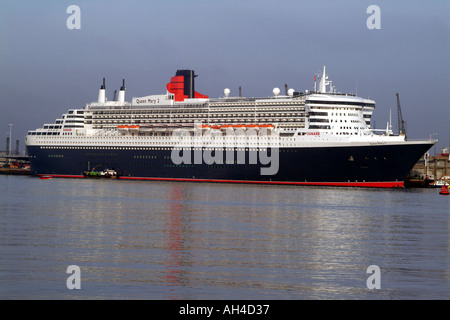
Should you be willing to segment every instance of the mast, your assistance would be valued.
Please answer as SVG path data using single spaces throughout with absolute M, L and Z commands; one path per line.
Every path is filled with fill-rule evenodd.
M 322 93 L 326 93 L 327 91 L 326 87 L 329 85 L 330 85 L 330 91 L 328 92 L 333 92 L 333 88 L 331 85 L 332 81 L 328 81 L 328 77 L 326 74 L 326 66 L 323 66 L 323 70 L 321 78 L 319 84 L 319 92 Z
M 319 85 L 319 92 L 324 93 L 326 92 L 326 66 L 323 66 L 323 71 Z

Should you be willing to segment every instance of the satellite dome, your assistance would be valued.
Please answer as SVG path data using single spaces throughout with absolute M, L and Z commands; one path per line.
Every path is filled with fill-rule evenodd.
M 278 96 L 280 93 L 280 89 L 276 87 L 276 88 L 273 89 L 273 92 L 274 96 Z
M 294 94 L 295 90 L 291 88 L 291 89 L 288 90 L 288 96 L 291 96 L 291 98 Z
M 224 91 L 225 98 L 226 97 L 228 97 L 230 93 L 230 89 L 229 88 L 225 88 Z

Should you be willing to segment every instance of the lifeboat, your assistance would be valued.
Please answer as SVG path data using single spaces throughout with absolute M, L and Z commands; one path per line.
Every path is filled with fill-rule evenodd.
M 244 129 L 247 127 L 245 125 L 241 125 L 237 124 L 238 125 L 233 125 L 233 128 L 238 129 Z
M 450 193 L 448 189 L 450 188 L 446 185 L 443 185 L 440 192 L 439 193 L 439 194 L 444 195 L 449 195 Z
M 231 125 L 221 125 L 220 128 L 222 131 L 233 130 L 233 126 Z
M 128 127 L 129 131 L 137 132 L 139 130 L 140 126 L 138 125 L 131 125 L 129 126 Z
M 217 125 L 213 125 L 211 128 L 216 130 L 220 130 L 220 126 Z
M 253 124 L 249 124 L 245 126 L 247 127 L 245 128 L 251 129 L 259 130 L 257 129 L 259 129 L 259 125 Z
M 128 131 L 129 127 L 128 129 L 128 126 L 124 125 L 120 125 L 117 127 L 119 131 Z
M 207 125 L 205 125 L 201 124 L 197 126 L 197 129 L 200 129 L 205 131 L 211 129 L 211 126 Z
M 274 127 L 274 125 L 268 124 L 262 124 L 258 126 L 261 128 L 273 129 Z

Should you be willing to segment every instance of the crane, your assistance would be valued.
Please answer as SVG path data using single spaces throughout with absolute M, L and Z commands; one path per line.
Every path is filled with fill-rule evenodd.
M 403 120 L 401 108 L 400 103 L 399 95 L 400 94 L 396 93 L 397 101 L 398 120 L 398 125 L 399 135 L 405 135 L 405 140 L 406 138 L 406 124 L 404 120 Z

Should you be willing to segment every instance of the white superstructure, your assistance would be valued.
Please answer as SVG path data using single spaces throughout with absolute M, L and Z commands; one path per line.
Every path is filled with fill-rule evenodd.
M 336 93 L 329 80 L 324 67 L 317 92 L 296 92 L 292 89 L 288 90 L 286 95 L 280 95 L 280 89 L 274 88 L 273 96 L 262 98 L 251 98 L 230 96 L 230 89 L 224 89 L 224 97 L 213 99 L 203 96 L 199 98 L 185 98 L 178 102 L 176 95 L 168 91 L 164 94 L 131 98 L 131 102 L 125 102 L 125 81 L 120 89 L 117 101 L 107 101 L 105 91 L 105 79 L 99 91 L 98 101 L 90 103 L 80 109 L 71 109 L 53 124 L 46 124 L 41 128 L 29 131 L 26 140 L 27 145 L 63 146 L 74 145 L 81 147 L 99 145 L 106 147 L 170 146 L 182 138 L 186 141 L 208 142 L 213 145 L 223 143 L 222 136 L 233 136 L 233 142 L 242 145 L 259 145 L 267 143 L 267 136 L 276 137 L 280 147 L 287 146 L 292 147 L 371 143 L 397 143 L 405 140 L 405 136 L 394 136 L 389 128 L 378 132 L 370 128 L 370 118 L 375 107 L 375 101 L 348 94 Z

